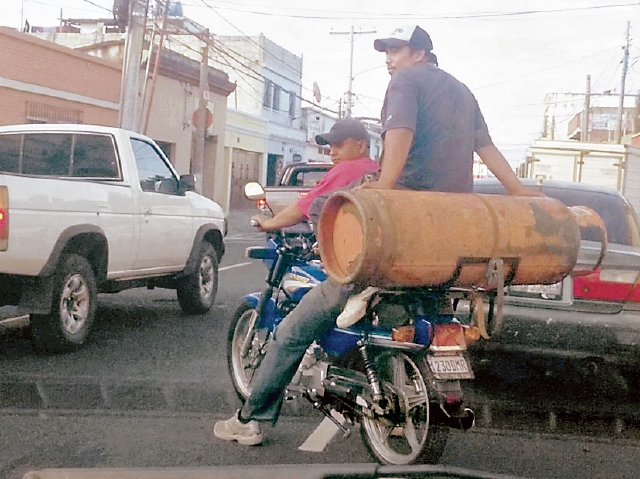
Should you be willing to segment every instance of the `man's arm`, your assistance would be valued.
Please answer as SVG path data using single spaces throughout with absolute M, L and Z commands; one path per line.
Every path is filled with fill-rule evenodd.
M 524 196 L 541 196 L 541 193 L 526 188 L 520 181 L 513 171 L 505 158 L 499 150 L 493 144 L 477 149 L 478 155 L 491 172 L 497 177 L 511 195 Z
M 306 218 L 306 217 L 300 208 L 295 203 L 287 206 L 272 218 L 266 218 L 261 215 L 256 215 L 251 219 L 258 221 L 261 229 L 265 231 L 271 231 L 294 225 Z
M 410 150 L 413 143 L 414 132 L 410 129 L 406 128 L 395 128 L 386 131 L 383 144 L 383 157 L 381 161 L 381 169 L 379 177 L 377 181 L 365 183 L 357 188 L 389 189 L 394 189 L 397 181 L 403 170 Z

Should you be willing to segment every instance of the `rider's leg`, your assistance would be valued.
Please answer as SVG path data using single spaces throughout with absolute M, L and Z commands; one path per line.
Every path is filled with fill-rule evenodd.
M 335 319 L 342 309 L 353 288 L 349 285 L 339 285 L 331 280 L 327 280 L 307 293 L 293 311 L 288 314 L 277 328 L 274 340 L 269 344 L 267 352 L 252 381 L 252 394 L 240 411 L 241 420 L 255 420 L 275 423 L 278 418 L 286 387 L 292 379 L 305 352 L 313 341 L 320 338 L 326 331 L 335 326 Z

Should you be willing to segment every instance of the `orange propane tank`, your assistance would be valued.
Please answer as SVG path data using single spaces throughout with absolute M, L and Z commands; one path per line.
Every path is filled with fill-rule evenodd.
M 582 229 L 594 230 L 606 244 L 604 225 L 598 214 L 587 208 L 578 207 L 573 211 L 557 200 L 547 197 L 526 197 L 417 191 L 364 189 L 355 191 L 334 193 L 325 204 L 317 231 L 321 257 L 328 275 L 338 283 L 360 283 L 383 287 L 414 286 L 447 286 L 488 288 L 487 267 L 492 258 L 503 259 L 505 284 L 553 284 L 569 274 L 576 265 Z

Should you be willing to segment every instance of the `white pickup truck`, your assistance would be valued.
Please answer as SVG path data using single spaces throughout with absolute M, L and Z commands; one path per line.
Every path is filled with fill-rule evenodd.
M 58 351 L 73 349 L 86 343 L 96 313 L 98 293 L 113 293 L 135 287 L 160 287 L 176 289 L 179 304 L 186 313 L 205 313 L 213 304 L 217 292 L 218 263 L 225 251 L 224 239 L 226 223 L 223 211 L 217 203 L 194 192 L 194 175 L 178 175 L 160 148 L 150 138 L 122 129 L 84 125 L 15 125 L 0 127 L 0 307 L 13 309 L 16 316 L 28 316 L 34 340 L 40 349 Z

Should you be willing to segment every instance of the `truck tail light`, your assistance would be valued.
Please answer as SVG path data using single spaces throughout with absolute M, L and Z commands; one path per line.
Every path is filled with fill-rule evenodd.
M 257 209 L 262 210 L 267 210 L 268 208 L 266 198 L 261 198 L 257 200 L 256 205 Z
M 8 248 L 9 224 L 9 205 L 8 188 L 5 186 L 0 186 L 0 251 L 6 251 Z
M 624 302 L 625 301 L 640 302 L 640 286 L 638 283 L 638 271 L 628 270 L 606 269 L 597 269 L 585 276 L 576 276 L 573 280 L 574 284 L 573 288 L 574 298 L 584 299 Z

